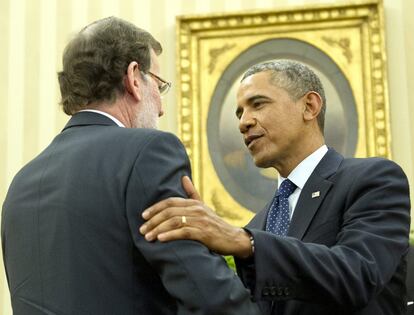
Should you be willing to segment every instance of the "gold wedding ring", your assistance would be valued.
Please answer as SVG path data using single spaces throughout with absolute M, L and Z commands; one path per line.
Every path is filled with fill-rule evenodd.
M 181 219 L 182 224 L 185 225 L 187 222 L 186 216 L 182 216 Z

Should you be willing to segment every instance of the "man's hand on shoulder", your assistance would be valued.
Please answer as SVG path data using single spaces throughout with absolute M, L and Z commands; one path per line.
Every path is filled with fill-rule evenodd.
M 174 197 L 163 200 L 146 209 L 142 215 L 147 222 L 140 227 L 140 231 L 148 241 L 159 241 L 164 242 L 182 239 L 193 240 L 201 242 L 211 250 L 222 255 L 233 255 L 240 258 L 246 258 L 252 255 L 252 248 L 249 235 L 246 231 L 239 227 L 235 227 L 229 224 L 222 219 L 211 209 L 201 201 L 198 192 L 196 191 L 189 178 L 185 176 L 182 181 L 184 187 L 189 197 L 195 199 L 187 199 Z

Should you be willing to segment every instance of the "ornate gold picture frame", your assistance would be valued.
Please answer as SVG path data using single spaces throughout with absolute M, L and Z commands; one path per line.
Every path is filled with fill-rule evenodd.
M 321 78 L 327 93 L 327 113 L 325 133 L 327 143 L 346 156 L 366 157 L 371 156 L 391 157 L 383 13 L 382 2 L 371 0 L 348 4 L 291 8 L 280 10 L 201 16 L 182 16 L 177 19 L 177 33 L 178 73 L 179 134 L 188 152 L 193 168 L 193 180 L 205 202 L 213 206 L 222 217 L 234 224 L 243 225 L 270 200 L 275 189 L 277 176 L 273 170 L 261 170 L 255 167 L 242 141 L 234 111 L 236 106 L 235 93 L 241 75 L 252 65 L 263 61 L 282 58 L 298 60 L 310 66 Z

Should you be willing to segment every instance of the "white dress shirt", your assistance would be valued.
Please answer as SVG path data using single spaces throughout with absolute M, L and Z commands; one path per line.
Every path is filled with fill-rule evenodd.
M 109 118 L 117 124 L 118 126 L 126 128 L 125 127 L 125 125 L 116 118 L 113 116 L 105 112 L 99 110 L 89 109 L 84 109 L 86 110 L 81 110 L 78 112 L 92 112 L 100 114 L 105 116 Z
M 296 206 L 298 200 L 304 186 L 312 173 L 323 157 L 327 153 L 328 149 L 326 145 L 323 145 L 306 158 L 299 164 L 296 167 L 288 176 L 288 179 L 294 183 L 297 187 L 295 191 L 290 195 L 288 199 L 289 203 L 290 219 L 291 219 Z M 285 178 L 279 175 L 278 188 L 282 182 Z

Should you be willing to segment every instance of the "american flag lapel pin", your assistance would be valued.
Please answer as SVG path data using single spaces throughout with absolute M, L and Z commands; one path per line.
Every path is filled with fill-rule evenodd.
M 311 196 L 312 198 L 316 198 L 320 196 L 320 191 L 316 191 L 314 192 L 313 192 Z

